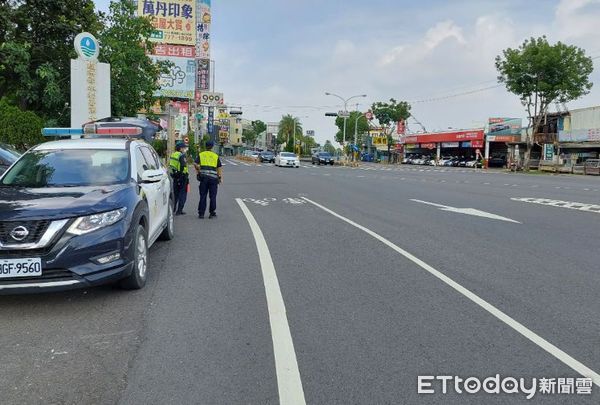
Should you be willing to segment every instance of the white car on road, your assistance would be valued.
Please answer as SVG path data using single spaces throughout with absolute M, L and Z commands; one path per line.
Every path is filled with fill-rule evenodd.
M 296 167 L 300 167 L 300 162 L 298 156 L 293 153 L 289 152 L 281 152 L 276 156 L 275 161 L 275 165 L 278 166 Z

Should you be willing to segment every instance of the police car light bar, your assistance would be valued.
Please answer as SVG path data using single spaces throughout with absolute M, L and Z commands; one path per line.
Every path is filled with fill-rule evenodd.
M 141 135 L 143 130 L 139 127 L 104 127 L 93 124 L 89 124 L 84 126 L 83 133 L 91 135 L 101 135 L 120 136 L 124 136 Z
M 83 135 L 84 132 L 82 128 L 42 128 L 42 135 L 49 137 L 62 137 L 74 135 Z

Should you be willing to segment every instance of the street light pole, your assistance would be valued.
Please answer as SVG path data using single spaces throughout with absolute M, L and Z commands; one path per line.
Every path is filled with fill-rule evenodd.
M 343 97 L 333 93 L 325 92 L 325 95 L 330 95 L 339 98 L 344 104 L 344 112 L 343 139 L 343 145 L 345 148 L 346 136 L 346 128 L 347 116 L 348 112 L 347 109 L 347 105 L 350 100 L 354 98 L 363 97 L 367 97 L 367 94 L 355 95 L 345 99 Z

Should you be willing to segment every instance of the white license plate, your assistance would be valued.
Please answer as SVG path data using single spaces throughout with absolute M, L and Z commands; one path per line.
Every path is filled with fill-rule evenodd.
M 22 259 L 0 259 L 0 278 L 29 277 L 42 276 L 41 258 L 24 258 Z

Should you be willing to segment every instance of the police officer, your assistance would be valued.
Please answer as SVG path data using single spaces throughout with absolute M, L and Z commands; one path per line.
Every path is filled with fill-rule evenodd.
M 187 197 L 187 188 L 189 181 L 189 172 L 184 151 L 185 145 L 181 142 L 177 142 L 175 147 L 176 151 L 172 153 L 169 160 L 169 164 L 174 186 L 175 211 L 175 215 L 186 215 L 183 210 Z
M 200 183 L 199 187 L 200 199 L 198 210 L 198 217 L 202 219 L 206 211 L 207 199 L 207 194 L 210 197 L 209 218 L 216 218 L 216 201 L 218 186 L 222 180 L 222 165 L 218 155 L 212 151 L 214 144 L 212 141 L 206 141 L 206 151 L 200 153 L 195 163 L 195 167 L 198 174 L 197 176 Z

